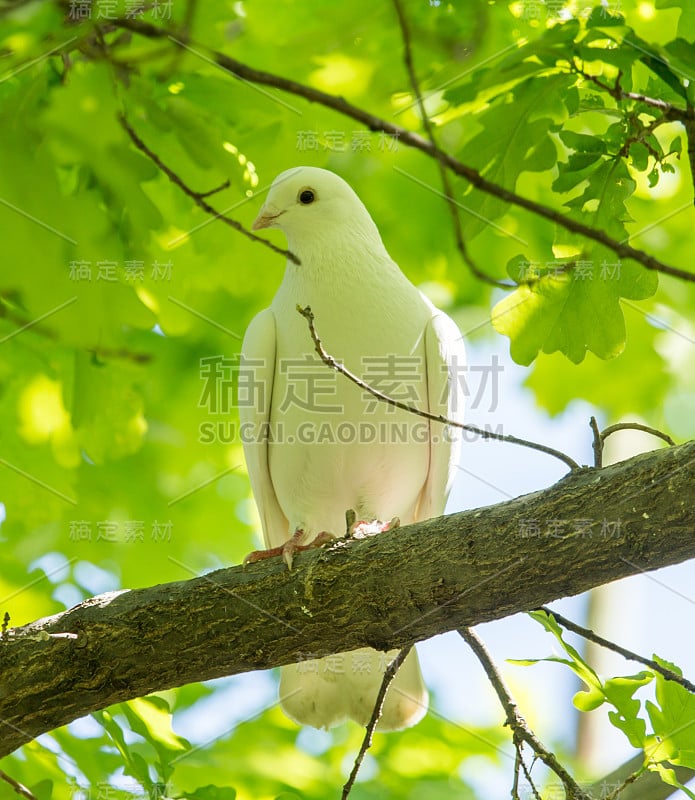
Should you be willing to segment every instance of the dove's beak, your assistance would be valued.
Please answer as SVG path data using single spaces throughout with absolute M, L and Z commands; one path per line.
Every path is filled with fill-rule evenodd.
M 260 211 L 252 226 L 253 231 L 273 226 L 276 219 L 284 213 L 284 210 L 281 210 L 270 204 L 265 204 Z

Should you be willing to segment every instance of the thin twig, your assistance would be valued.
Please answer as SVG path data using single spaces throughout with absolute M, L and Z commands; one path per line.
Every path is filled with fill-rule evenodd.
M 125 348 L 105 348 L 101 347 L 93 348 L 89 347 L 85 349 L 96 358 L 107 360 L 110 359 L 121 359 L 129 361 L 135 364 L 145 364 L 150 362 L 153 358 L 152 354 L 143 352 L 131 351 Z
M 562 461 L 573 470 L 580 469 L 579 465 L 569 456 L 564 453 L 546 445 L 522 439 L 506 434 L 499 434 L 484 430 L 474 425 L 466 424 L 423 410 L 404 402 L 395 399 L 374 388 L 349 370 L 340 362 L 326 351 L 316 330 L 314 322 L 314 315 L 309 306 L 303 308 L 298 305 L 297 310 L 308 322 L 310 334 L 315 346 L 315 350 L 325 364 L 343 375 L 359 387 L 378 399 L 386 403 L 429 420 L 477 434 L 483 438 L 493 439 L 523 446 L 542 452 L 555 457 Z
M 211 196 L 220 192 L 226 189 L 231 185 L 231 181 L 228 179 L 223 182 L 223 183 L 207 192 L 198 193 L 199 198 L 205 198 Z
M 6 782 L 11 786 L 15 793 L 29 800 L 38 800 L 35 794 L 32 792 L 25 786 L 14 779 L 2 770 L 0 770 L 0 779 Z
M 520 747 L 515 748 L 516 753 L 515 758 L 514 775 L 511 793 L 512 800 L 520 800 L 519 793 L 519 781 L 521 766 L 521 756 Z
M 181 28 L 184 33 L 188 35 L 190 33 L 197 8 L 198 0 L 188 0 L 185 10 Z
M 619 83 L 612 86 L 600 80 L 597 76 L 587 73 L 574 62 L 572 71 L 580 75 L 585 79 L 593 83 L 618 101 L 629 100 L 642 103 L 661 111 L 669 121 L 683 121 L 695 119 L 695 110 L 691 105 L 684 109 L 663 100 L 636 93 L 623 90 Z
M 590 629 L 583 627 L 545 606 L 539 608 L 553 618 L 563 627 L 603 647 L 621 655 L 628 660 L 635 661 L 642 664 L 659 673 L 667 680 L 676 682 L 688 691 L 695 694 L 695 684 L 668 668 L 651 659 L 646 658 L 596 634 Z
M 287 78 L 253 68 L 222 53 L 189 39 L 177 39 L 178 32 L 159 27 L 145 21 L 132 19 L 118 19 L 111 22 L 114 26 L 127 29 L 147 38 L 156 39 L 168 39 L 176 46 L 186 49 L 194 45 L 207 53 L 212 61 L 226 71 L 250 82 L 274 87 L 286 92 L 320 104 L 365 125 L 369 130 L 394 136 L 405 145 L 419 150 L 431 157 L 440 160 L 450 171 L 468 180 L 473 186 L 506 202 L 524 209 L 555 223 L 564 228 L 601 244 L 622 258 L 635 260 L 647 269 L 695 283 L 695 274 L 666 264 L 653 256 L 630 245 L 625 241 L 618 241 L 602 231 L 580 222 L 552 208 L 517 194 L 484 178 L 476 169 L 462 163 L 449 154 L 440 150 L 424 137 L 368 112 L 350 103 L 340 96 L 336 96 Z
M 0 294 L 0 320 L 4 319 L 16 326 L 21 330 L 30 330 L 35 334 L 54 342 L 61 343 L 59 335 L 56 331 L 34 320 L 28 319 L 16 311 L 11 297 L 6 297 Z M 140 351 L 133 351 L 125 348 L 86 347 L 85 350 L 96 357 L 107 359 L 122 359 L 138 364 L 144 364 L 150 362 L 153 358 L 152 354 Z
M 675 441 L 667 434 L 657 429 L 640 423 L 632 422 L 625 422 L 612 425 L 602 430 L 600 435 L 602 444 L 608 436 L 618 431 L 625 430 L 638 430 L 652 435 L 661 439 L 671 446 L 676 446 Z
M 535 800 L 543 800 L 539 793 L 531 774 L 530 770 L 525 763 L 523 756 L 523 741 L 520 740 L 515 743 L 519 759 L 519 764 L 523 772 L 527 782 L 531 788 Z
M 596 85 L 611 96 L 618 102 L 629 100 L 644 104 L 661 112 L 663 121 L 678 121 L 684 126 L 686 134 L 688 160 L 692 177 L 695 183 L 695 108 L 692 104 L 688 104 L 685 109 L 662 100 L 633 92 L 625 91 L 620 85 L 620 75 L 616 81 L 613 87 L 599 80 L 597 76 L 591 75 L 583 71 L 575 62 L 572 67 L 573 71 Z M 692 200 L 695 202 L 695 192 Z
M 592 445 L 594 456 L 594 467 L 598 469 L 602 468 L 603 454 L 603 442 L 596 418 L 592 415 L 590 419 L 590 425 L 593 437 Z
M 567 796 L 570 800 L 591 800 L 590 796 L 584 791 L 558 760 L 556 756 L 544 746 L 522 717 L 503 679 L 483 642 L 471 628 L 462 628 L 457 631 L 471 648 L 481 664 L 500 701 L 506 715 L 506 723 L 512 731 L 515 742 L 522 741 L 528 744 L 543 763 L 558 776 L 564 785 Z M 524 769 L 525 774 L 529 777 L 528 772 Z M 521 765 L 525 766 L 522 758 Z
M 386 693 L 398 670 L 412 648 L 412 643 L 403 648 L 386 668 L 379 691 L 376 698 L 371 718 L 365 730 L 365 734 L 359 751 L 357 755 L 351 772 L 343 788 L 341 800 L 347 800 L 352 789 L 366 752 L 371 746 L 374 732 L 382 712 Z
M 686 134 L 687 150 L 691 174 L 694 186 L 695 184 L 695 119 L 691 118 L 684 122 Z M 695 204 L 695 191 L 693 194 L 693 199 Z
M 675 441 L 667 434 L 655 428 L 636 422 L 627 422 L 614 424 L 600 431 L 595 416 L 590 417 L 590 425 L 593 435 L 593 439 L 592 446 L 594 454 L 594 464 L 595 468 L 601 468 L 603 465 L 603 456 L 605 441 L 611 434 L 624 430 L 638 430 L 652 435 L 661 439 L 671 446 L 676 446 Z
M 165 164 L 156 153 L 149 148 L 135 131 L 128 121 L 125 115 L 121 113 L 119 117 L 119 121 L 135 146 L 149 158 L 177 186 L 201 208 L 207 213 L 227 224 L 253 241 L 259 242 L 263 244 L 274 252 L 284 256 L 298 265 L 301 261 L 291 252 L 283 249 L 256 235 L 247 229 L 239 222 L 219 212 L 207 203 L 204 198 L 215 191 L 219 191 L 221 187 L 211 192 L 200 193 L 193 190 L 183 181 L 181 177 Z
M 626 788 L 632 784 L 645 773 L 647 768 L 643 766 L 638 770 L 630 774 L 626 779 L 607 794 L 602 795 L 602 800 L 619 800 L 622 796 Z
M 473 275 L 479 279 L 494 286 L 507 289 L 517 287 L 514 283 L 495 279 L 483 272 L 474 262 L 464 241 L 457 207 L 453 197 L 453 192 L 446 167 L 440 157 L 436 158 L 446 202 L 451 214 L 455 238 L 457 247 L 464 261 Z M 402 6 L 401 0 L 392 0 L 398 18 L 403 44 L 403 58 L 413 92 L 415 96 L 424 128 L 431 143 L 439 151 L 433 126 L 427 114 L 418 81 L 413 58 L 410 32 L 406 16 Z

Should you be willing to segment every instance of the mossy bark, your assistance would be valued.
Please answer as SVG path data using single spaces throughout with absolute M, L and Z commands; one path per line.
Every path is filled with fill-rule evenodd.
M 183 684 L 275 666 L 370 645 L 384 650 L 425 639 L 441 632 L 497 619 L 645 570 L 655 569 L 695 558 L 695 441 L 651 452 L 606 468 L 578 470 L 548 489 L 497 505 L 437 518 L 364 540 L 339 541 L 326 549 L 299 554 L 290 573 L 280 559 L 225 569 L 192 580 L 99 595 L 65 612 L 8 631 L 0 641 L 0 758 L 42 733 L 110 704 Z

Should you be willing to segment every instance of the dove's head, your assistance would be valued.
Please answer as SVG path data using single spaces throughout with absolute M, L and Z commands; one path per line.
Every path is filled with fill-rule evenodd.
M 276 177 L 270 189 L 266 200 L 253 224 L 253 231 L 265 228 L 278 228 L 286 235 L 290 249 L 301 255 L 316 246 L 330 242 L 336 243 L 340 240 L 368 243 L 375 248 L 383 248 L 378 231 L 366 208 L 352 188 L 335 173 L 321 168 L 304 166 L 287 170 Z

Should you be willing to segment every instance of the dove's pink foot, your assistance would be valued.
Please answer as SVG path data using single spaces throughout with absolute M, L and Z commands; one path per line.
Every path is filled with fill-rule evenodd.
M 298 528 L 289 540 L 281 546 L 262 550 L 253 551 L 245 557 L 243 564 L 252 563 L 276 556 L 281 556 L 291 571 L 293 560 L 295 553 L 304 551 L 320 547 L 329 542 L 334 541 L 336 537 L 332 534 L 326 531 L 320 532 L 312 541 L 305 545 L 298 544 L 305 533 L 303 529 Z
M 394 517 L 393 519 L 387 522 L 382 520 L 360 521 L 355 521 L 348 527 L 348 536 L 354 538 L 364 538 L 375 535 L 382 532 L 396 528 L 400 526 L 400 521 L 398 517 Z

